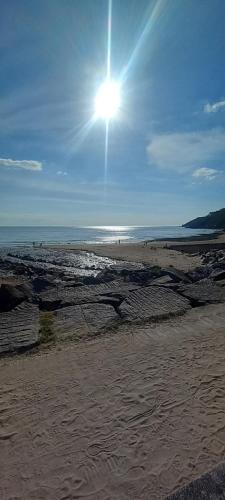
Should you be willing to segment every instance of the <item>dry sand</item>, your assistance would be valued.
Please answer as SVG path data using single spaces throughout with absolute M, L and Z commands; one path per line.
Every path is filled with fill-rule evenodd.
M 184 317 L 153 325 L 121 327 L 117 335 L 110 335 L 77 345 L 71 344 L 37 355 L 0 360 L 0 496 L 1 500 L 64 500 L 77 499 L 100 500 L 159 500 L 224 460 L 225 446 L 225 303 L 190 310 Z

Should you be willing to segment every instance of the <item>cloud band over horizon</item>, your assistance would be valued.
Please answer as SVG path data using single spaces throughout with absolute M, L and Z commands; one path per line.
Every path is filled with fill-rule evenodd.
M 15 160 L 8 158 L 0 158 L 0 167 L 12 168 L 16 168 L 33 171 L 41 171 L 42 169 L 42 162 L 38 161 L 30 160 Z

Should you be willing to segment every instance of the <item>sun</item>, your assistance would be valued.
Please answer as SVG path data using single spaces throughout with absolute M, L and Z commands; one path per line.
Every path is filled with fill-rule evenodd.
M 103 82 L 98 91 L 95 98 L 95 109 L 96 117 L 104 119 L 108 121 L 116 117 L 120 107 L 121 101 L 120 89 L 120 85 L 116 82 L 111 80 L 107 80 Z

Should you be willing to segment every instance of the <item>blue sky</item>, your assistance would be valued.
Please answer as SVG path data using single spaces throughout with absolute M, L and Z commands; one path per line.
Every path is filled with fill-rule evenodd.
M 104 170 L 105 122 L 99 119 L 89 127 L 94 111 L 94 100 L 96 93 L 106 74 L 108 0 L 9 0 L 1 3 L 0 34 L 0 225 L 154 225 L 181 224 L 194 217 L 225 206 L 225 1 L 221 0 L 112 0 L 112 26 L 111 69 L 113 78 L 121 82 L 121 109 L 116 119 L 110 122 L 107 180 L 106 186 Z

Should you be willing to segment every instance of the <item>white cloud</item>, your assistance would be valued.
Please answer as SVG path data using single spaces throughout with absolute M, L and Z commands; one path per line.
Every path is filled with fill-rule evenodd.
M 192 176 L 199 179 L 211 181 L 212 180 L 216 178 L 219 173 L 219 171 L 215 169 L 203 167 L 198 169 L 197 169 L 193 172 Z
M 222 100 L 212 104 L 208 103 L 204 106 L 204 112 L 207 113 L 215 113 L 221 110 L 225 109 L 225 100 Z
M 154 135 L 147 147 L 147 151 L 150 163 L 155 165 L 160 168 L 169 169 L 173 170 L 179 173 L 184 173 L 193 170 L 194 167 L 199 167 L 203 164 L 212 160 L 221 161 L 221 156 L 223 157 L 225 153 L 225 132 L 220 129 L 215 129 L 208 131 L 202 131 L 179 133 L 173 133 Z
M 56 174 L 60 176 L 61 175 L 62 176 L 66 176 L 69 174 L 65 171 L 59 171 L 61 170 L 57 171 L 57 173 Z
M 42 169 L 42 163 L 38 161 L 30 160 L 17 160 L 0 158 L 0 167 L 17 168 L 34 171 L 41 171 Z

